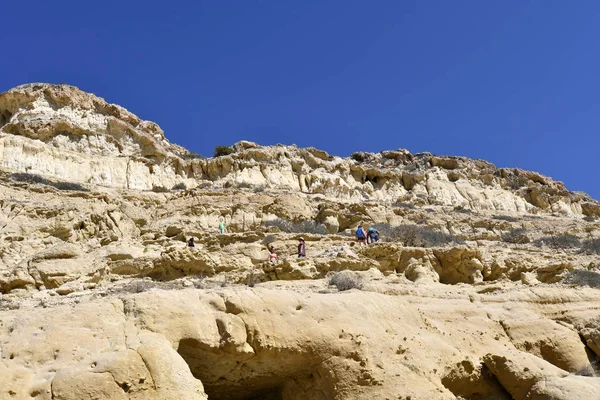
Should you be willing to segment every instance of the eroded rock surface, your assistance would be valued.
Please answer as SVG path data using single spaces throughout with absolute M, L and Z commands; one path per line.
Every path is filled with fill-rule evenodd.
M 69 85 L 27 84 L 13 89 L 0 95 L 0 165 L 9 170 L 39 174 L 79 183 L 90 183 L 118 188 L 147 189 L 185 184 L 189 186 L 286 188 L 292 191 L 324 195 L 336 199 L 371 200 L 452 206 L 476 210 L 531 212 L 538 209 L 565 214 L 600 216 L 600 205 L 585 194 L 569 192 L 562 183 L 536 173 L 515 169 L 500 169 L 482 160 L 472 160 L 464 157 L 436 156 L 429 153 L 411 154 L 403 149 L 378 153 L 356 153 L 352 159 L 344 159 L 313 148 L 301 149 L 294 146 L 263 147 L 249 142 L 241 142 L 235 145 L 236 152 L 228 156 L 209 159 L 198 158 L 181 147 L 169 143 L 156 123 L 141 120 L 125 109 Z M 288 196 L 280 196 L 279 202 L 294 201 Z M 282 206 L 276 202 L 270 207 L 275 211 Z
M 316 149 L 237 142 L 231 155 L 204 160 L 167 141 L 159 127 L 99 98 L 67 85 L 31 84 L 0 94 L 0 399 L 343 399 L 595 399 L 600 392 L 598 358 L 600 354 L 600 206 L 585 194 L 569 192 L 561 183 L 533 172 L 498 168 L 484 161 L 401 150 L 355 154 L 347 160 Z M 356 243 L 353 232 L 358 224 L 379 229 L 383 240 L 365 247 Z M 306 240 L 307 258 L 296 258 L 298 238 Z M 278 262 L 268 263 L 267 244 L 275 246 Z M 195 248 L 185 247 L 189 237 L 195 237 Z M 223 219 L 227 232 L 221 235 L 217 228 Z

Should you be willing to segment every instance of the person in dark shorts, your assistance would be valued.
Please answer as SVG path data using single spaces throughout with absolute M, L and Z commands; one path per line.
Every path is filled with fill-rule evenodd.
M 355 233 L 357 241 L 363 245 L 366 245 L 367 243 L 367 236 L 365 231 L 361 224 L 360 226 L 359 224 Z

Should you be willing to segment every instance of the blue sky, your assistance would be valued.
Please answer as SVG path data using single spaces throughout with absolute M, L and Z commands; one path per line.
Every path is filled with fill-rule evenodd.
M 541 172 L 565 183 L 570 190 L 583 190 L 600 199 L 600 189 L 597 180 L 600 139 L 600 2 L 581 0 L 575 2 L 546 0 L 532 1 L 430 0 L 408 1 L 226 1 L 106 1 L 99 2 L 30 0 L 3 4 L 0 68 L 0 92 L 26 82 L 70 83 L 121 105 L 145 119 L 158 122 L 169 139 L 203 155 L 211 155 L 215 145 L 228 145 L 242 139 L 268 144 L 284 143 L 321 148 L 344 157 L 357 150 L 376 151 L 396 148 L 485 159 L 501 167 L 518 167 Z

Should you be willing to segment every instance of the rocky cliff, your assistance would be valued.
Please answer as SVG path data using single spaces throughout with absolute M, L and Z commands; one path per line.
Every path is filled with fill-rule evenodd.
M 395 202 L 409 201 L 414 203 L 456 206 L 477 210 L 533 212 L 543 210 L 567 214 L 600 216 L 599 204 L 583 194 L 569 192 L 562 183 L 536 173 L 515 169 L 500 169 L 487 162 L 463 157 L 435 156 L 429 153 L 412 154 L 403 149 L 378 153 L 355 153 L 351 159 L 336 157 L 314 148 L 300 149 L 294 146 L 263 147 L 247 141 L 234 145 L 236 153 L 223 157 L 204 159 L 168 142 L 160 128 L 155 123 L 143 121 L 120 106 L 106 103 L 103 99 L 66 85 L 30 84 L 18 87 L 0 95 L 0 165 L 7 170 L 39 174 L 73 182 L 120 188 L 147 190 L 156 187 L 170 187 L 183 183 L 189 187 L 220 188 L 249 186 L 286 189 L 293 192 L 320 194 L 337 199 Z
M 66 85 L 35 84 L 20 86 L 0 96 L 0 399 L 424 399 L 596 399 L 600 390 L 600 227 L 598 202 L 540 174 L 514 169 L 500 169 L 484 161 L 400 150 L 355 154 L 346 160 L 319 150 L 238 142 L 231 155 L 203 159 L 168 141 L 156 123 L 143 121 L 123 108 Z M 364 246 L 352 237 L 358 224 L 378 229 L 383 240 Z M 295 253 L 299 237 L 306 239 L 307 257 L 299 260 Z M 278 262 L 268 262 L 267 244 L 275 246 Z M 218 222 L 226 221 L 227 233 L 217 233 Z M 194 248 L 185 247 L 190 236 L 197 240 Z

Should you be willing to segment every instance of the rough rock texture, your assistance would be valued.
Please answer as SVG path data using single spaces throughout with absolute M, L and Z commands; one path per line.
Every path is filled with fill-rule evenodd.
M 184 183 L 189 186 L 286 188 L 290 190 L 323 195 L 337 199 L 370 199 L 379 201 L 454 206 L 476 210 L 531 212 L 543 210 L 566 214 L 600 216 L 600 205 L 585 194 L 569 192 L 562 183 L 536 173 L 515 169 L 499 169 L 487 162 L 460 157 L 436 156 L 429 153 L 411 154 L 403 149 L 376 154 L 356 153 L 352 159 L 344 159 L 313 148 L 299 149 L 294 146 L 262 147 L 250 142 L 240 142 L 234 146 L 237 151 L 232 155 L 210 159 L 197 158 L 180 147 L 169 143 L 157 124 L 140 119 L 120 106 L 107 103 L 102 99 L 67 85 L 30 84 L 18 87 L 0 95 L 0 166 L 9 170 L 39 174 L 79 183 L 89 183 L 119 188 L 148 189 Z
M 171 185 L 175 182 L 184 180 L 185 171 L 176 154 L 184 150 L 170 144 L 157 124 L 140 119 L 120 106 L 107 103 L 102 99 L 67 85 L 29 84 L 18 87 L 0 95 L 0 166 L 10 170 L 42 174 L 72 181 L 126 188 L 147 189 L 155 185 Z
M 0 95 L 0 274 L 0 399 L 397 399 L 596 399 L 600 391 L 598 358 L 600 354 L 600 228 L 598 203 L 584 194 L 568 192 L 562 184 L 536 173 L 495 167 L 482 160 L 409 153 L 403 150 L 356 154 L 346 160 L 316 149 L 291 146 L 262 147 L 250 142 L 238 142 L 232 155 L 202 160 L 166 140 L 159 127 L 75 87 L 37 84 L 22 86 Z M 379 229 L 383 241 L 362 247 L 352 235 L 358 223 Z M 298 238 L 306 239 L 307 258 L 296 258 Z M 275 246 L 278 262 L 268 263 L 267 244 Z M 216 226 L 224 219 L 228 231 L 220 235 Z M 195 237 L 195 248 L 186 248 L 188 238 Z M 188 189 L 169 189 L 184 182 Z

